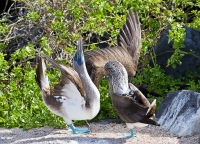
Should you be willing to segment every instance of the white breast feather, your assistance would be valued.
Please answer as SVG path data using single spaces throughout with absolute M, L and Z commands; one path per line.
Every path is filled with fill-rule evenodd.
M 56 97 L 58 101 L 62 102 L 62 109 L 66 112 L 70 119 L 75 120 L 81 120 L 86 119 L 90 117 L 90 113 L 85 107 L 85 100 L 81 95 L 76 86 L 71 82 L 68 84 L 64 85 L 63 90 L 62 88 L 61 96 L 54 96 Z

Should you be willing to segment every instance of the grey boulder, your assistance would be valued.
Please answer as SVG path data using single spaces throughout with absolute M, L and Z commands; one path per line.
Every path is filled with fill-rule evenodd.
M 166 130 L 171 132 L 181 137 L 182 136 L 189 136 L 195 134 L 200 133 L 200 93 L 195 92 L 190 90 L 180 90 L 182 91 L 177 91 L 169 93 L 163 101 L 162 101 L 157 113 L 156 116 L 161 127 L 162 127 Z

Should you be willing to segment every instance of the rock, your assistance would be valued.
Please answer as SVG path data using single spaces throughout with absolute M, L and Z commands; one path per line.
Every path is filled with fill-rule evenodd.
M 165 69 L 165 74 L 170 75 L 171 75 L 175 78 L 177 78 L 180 76 L 185 76 L 185 73 L 188 71 L 196 72 L 196 73 L 200 74 L 200 71 L 198 70 L 200 67 L 200 58 L 197 57 L 200 57 L 200 41 L 199 39 L 200 35 L 200 31 L 198 31 L 192 28 L 184 27 L 186 31 L 186 37 L 184 42 L 185 48 L 180 49 L 187 52 L 192 52 L 189 50 L 192 50 L 196 56 L 189 54 L 186 55 L 182 57 L 181 62 L 183 63 L 180 65 L 176 65 L 176 67 L 175 69 L 170 66 L 169 67 L 165 67 L 167 66 L 167 61 L 171 56 L 172 55 L 174 50 L 172 46 L 173 44 L 173 42 L 168 43 L 168 32 L 171 28 L 171 26 L 169 26 L 162 34 L 157 44 L 154 49 L 155 52 L 157 56 L 156 58 L 156 62 L 164 71 Z
M 200 93 L 195 92 L 190 90 L 182 90 L 180 91 L 176 91 L 168 94 L 164 100 L 162 102 L 158 111 L 156 115 L 158 122 L 164 129 L 173 133 L 179 136 L 190 136 L 194 134 L 200 133 Z

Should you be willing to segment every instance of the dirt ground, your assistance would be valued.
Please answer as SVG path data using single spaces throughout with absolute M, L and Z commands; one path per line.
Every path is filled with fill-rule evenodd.
M 120 138 L 122 136 L 129 135 L 129 130 L 124 123 L 117 123 L 106 121 L 102 121 L 100 122 L 96 122 L 90 123 L 91 132 L 86 134 L 72 134 L 72 132 L 68 131 L 68 128 L 64 129 L 56 129 L 45 127 L 32 129 L 27 131 L 22 130 L 17 128 L 11 129 L 6 129 L 0 128 L 0 144 L 57 144 L 111 144 L 200 144 L 200 134 L 195 135 L 187 137 L 181 137 L 179 138 L 157 126 L 151 126 L 140 128 L 136 127 L 133 129 L 136 135 L 136 137 L 130 139 Z

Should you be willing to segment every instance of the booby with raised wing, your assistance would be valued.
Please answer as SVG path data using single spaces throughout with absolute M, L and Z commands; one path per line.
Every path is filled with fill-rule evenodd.
M 40 54 L 38 66 L 36 70 L 36 80 L 40 89 L 42 93 L 42 97 L 45 104 L 50 111 L 55 114 L 62 117 L 71 129 L 74 134 L 84 133 L 89 132 L 89 128 L 76 128 L 73 124 L 72 120 L 89 120 L 95 117 L 98 113 L 100 109 L 100 94 L 97 88 L 92 81 L 86 70 L 84 55 L 83 50 L 82 41 L 80 38 L 77 42 L 77 50 L 73 59 L 73 68 L 59 64 L 54 60 L 43 54 Z M 50 62 L 53 67 L 61 71 L 62 76 L 61 77 L 58 84 L 57 83 L 51 91 L 48 79 L 45 73 L 46 67 L 43 57 L 49 62 Z

